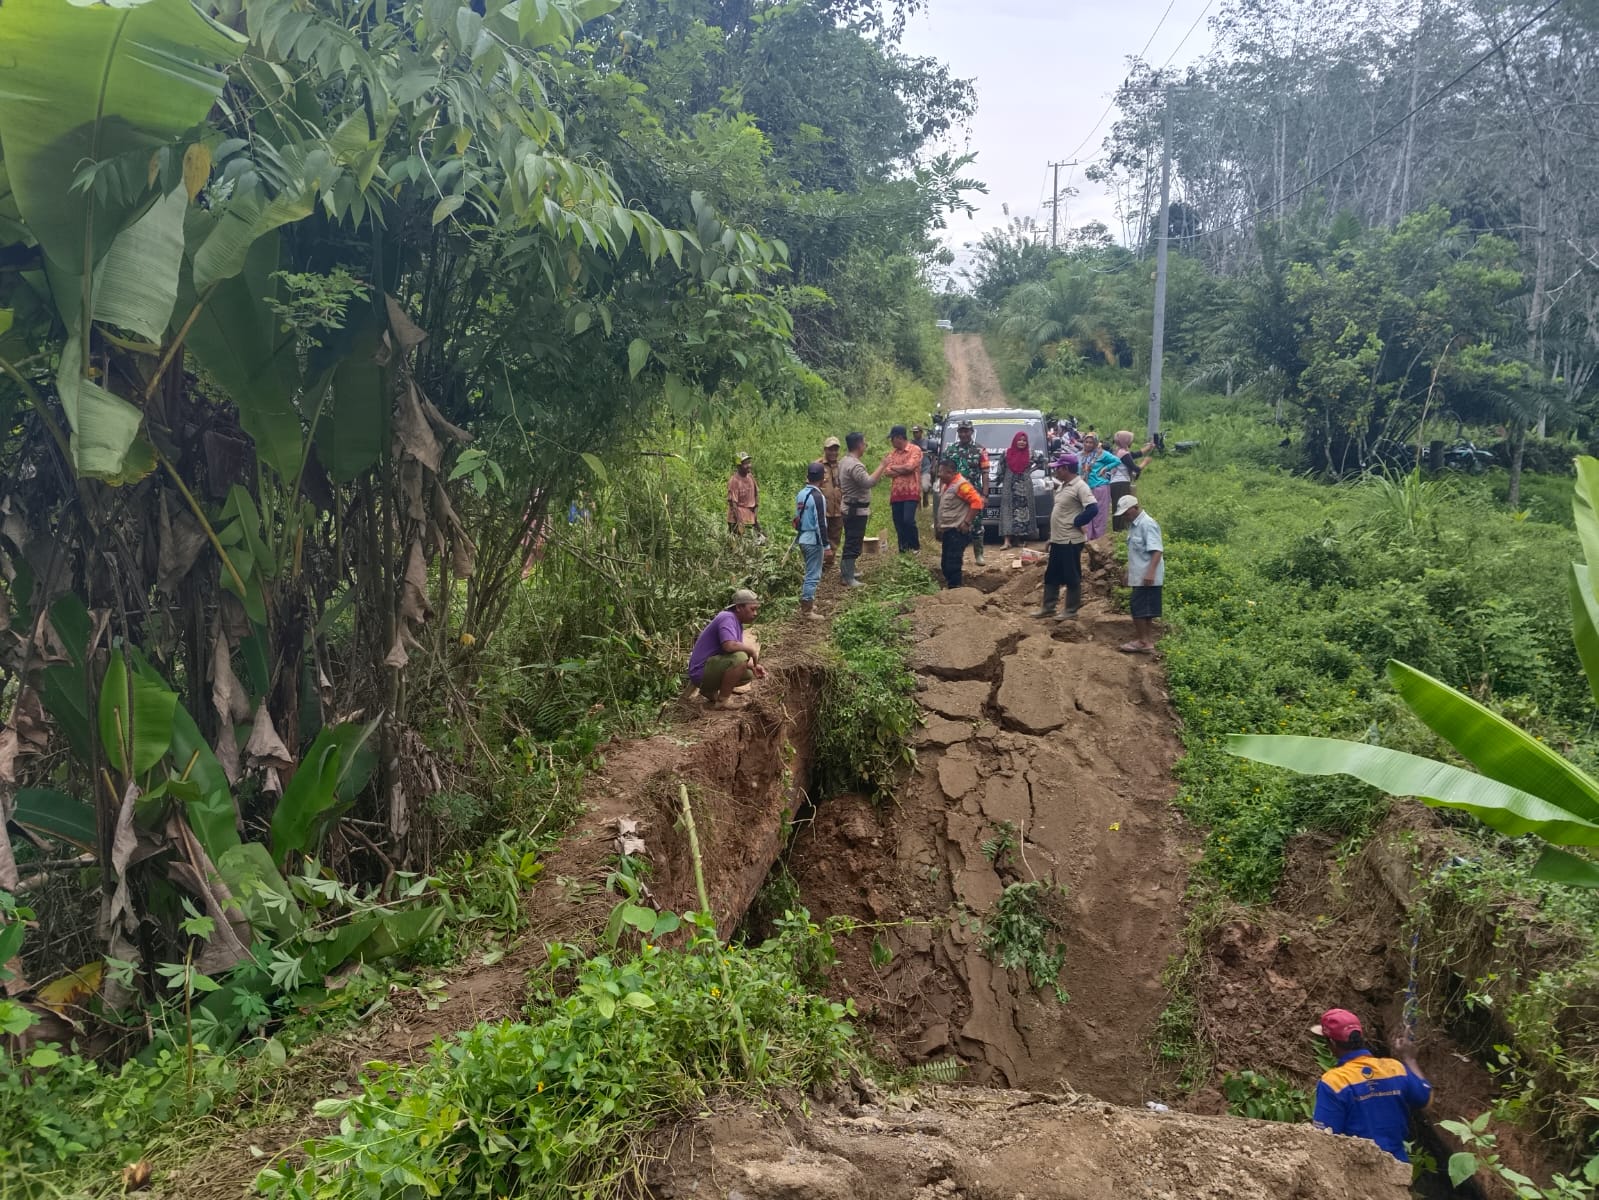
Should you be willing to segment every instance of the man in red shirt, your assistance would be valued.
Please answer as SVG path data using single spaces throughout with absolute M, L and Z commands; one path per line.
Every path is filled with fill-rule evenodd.
M 920 546 L 917 519 L 921 498 L 921 479 L 922 449 L 908 439 L 904 425 L 895 425 L 889 432 L 893 450 L 885 459 L 886 472 L 891 478 L 890 503 L 900 553 L 919 551 Z

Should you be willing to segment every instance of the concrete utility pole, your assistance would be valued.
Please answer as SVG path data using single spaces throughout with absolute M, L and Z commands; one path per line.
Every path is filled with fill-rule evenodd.
M 1078 166 L 1078 160 L 1051 162 L 1047 164 L 1053 171 L 1053 189 L 1051 198 L 1048 203 L 1052 211 L 1051 236 L 1050 244 L 1052 251 L 1058 248 L 1059 213 L 1062 202 L 1059 181 L 1059 171 L 1062 166 Z
M 1171 141 L 1172 135 L 1171 89 L 1163 90 L 1163 154 L 1161 180 L 1160 216 L 1158 231 L 1148 411 L 1148 433 L 1151 438 L 1159 430 L 1162 382 L 1170 212 Z

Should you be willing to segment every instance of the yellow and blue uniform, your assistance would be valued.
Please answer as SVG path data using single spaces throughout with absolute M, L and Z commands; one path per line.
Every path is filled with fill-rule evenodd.
M 1399 1060 L 1377 1057 L 1366 1049 L 1358 1049 L 1342 1056 L 1336 1066 L 1324 1073 L 1317 1087 L 1313 1118 L 1315 1125 L 1341 1135 L 1367 1138 L 1402 1162 L 1409 1162 L 1404 1144 L 1409 1134 L 1411 1109 L 1424 1107 L 1431 1098 L 1431 1086 L 1426 1080 L 1409 1072 Z

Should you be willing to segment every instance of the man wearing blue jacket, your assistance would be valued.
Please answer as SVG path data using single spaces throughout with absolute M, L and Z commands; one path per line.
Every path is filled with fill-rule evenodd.
M 1337 1064 L 1323 1074 L 1317 1088 L 1312 1122 L 1318 1127 L 1337 1134 L 1368 1139 L 1400 1161 L 1409 1163 L 1405 1144 L 1410 1134 L 1410 1111 L 1426 1108 L 1431 1099 L 1431 1087 L 1415 1060 L 1413 1043 L 1406 1037 L 1396 1038 L 1393 1045 L 1400 1059 L 1379 1057 L 1367 1047 L 1359 1018 L 1345 1009 L 1328 1009 L 1312 1032 L 1327 1039 Z
M 805 571 L 802 585 L 801 608 L 806 618 L 823 619 L 814 609 L 815 595 L 822 573 L 825 554 L 829 546 L 828 530 L 830 513 L 821 486 L 827 466 L 821 460 L 809 463 L 807 474 L 808 480 L 796 496 L 793 526 L 796 531 L 795 544 L 799 546 L 804 557 Z

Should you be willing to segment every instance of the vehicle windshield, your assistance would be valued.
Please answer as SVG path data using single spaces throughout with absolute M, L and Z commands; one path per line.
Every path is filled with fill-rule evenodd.
M 990 419 L 972 418 L 975 440 L 992 452 L 1007 450 L 1015 434 L 1023 430 L 1028 434 L 1030 454 L 1044 451 L 1042 423 L 1035 419 L 1008 419 L 1000 418 Z

